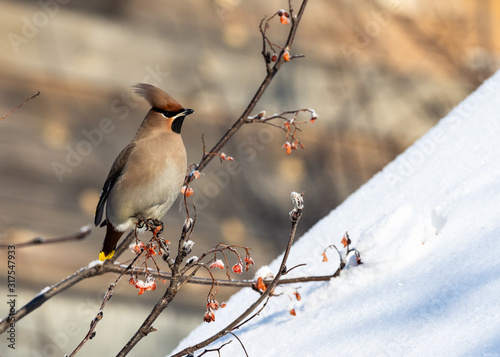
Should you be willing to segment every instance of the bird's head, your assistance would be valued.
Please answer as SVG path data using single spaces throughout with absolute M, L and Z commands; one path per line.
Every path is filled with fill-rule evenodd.
M 194 113 L 194 110 L 184 108 L 164 91 L 152 85 L 143 83 L 140 83 L 134 86 L 135 92 L 147 100 L 151 106 L 151 111 L 157 113 L 166 119 L 167 126 L 174 132 L 180 134 L 182 125 L 184 120 L 187 115 Z

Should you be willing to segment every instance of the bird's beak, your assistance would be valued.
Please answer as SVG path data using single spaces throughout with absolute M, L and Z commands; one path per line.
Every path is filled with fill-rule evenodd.
M 194 111 L 193 109 L 186 109 L 181 113 L 185 116 L 189 115 L 195 112 Z

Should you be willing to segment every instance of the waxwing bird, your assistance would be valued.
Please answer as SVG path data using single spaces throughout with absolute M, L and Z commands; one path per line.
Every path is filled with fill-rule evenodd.
M 125 231 L 133 226 L 142 219 L 160 220 L 171 207 L 179 193 L 183 184 L 187 167 L 186 151 L 180 134 L 182 125 L 186 116 L 193 113 L 193 109 L 186 109 L 162 90 L 152 85 L 141 83 L 134 86 L 135 92 L 147 100 L 152 107 L 145 117 L 132 141 L 119 154 L 112 166 L 102 189 L 95 213 L 94 225 L 107 226 L 106 233 L 99 259 L 103 261 L 112 257 L 118 242 Z M 102 221 L 105 204 L 106 206 L 106 219 Z

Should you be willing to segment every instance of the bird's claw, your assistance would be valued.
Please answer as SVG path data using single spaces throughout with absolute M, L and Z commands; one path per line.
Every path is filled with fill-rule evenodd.
M 164 228 L 164 226 L 163 222 L 157 219 L 148 219 L 146 222 L 149 230 L 151 230 L 154 236 L 156 236 L 162 233 Z

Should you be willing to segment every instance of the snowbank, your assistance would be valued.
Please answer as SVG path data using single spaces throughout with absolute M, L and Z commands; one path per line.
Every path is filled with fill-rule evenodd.
M 330 249 L 328 263 L 321 262 L 321 253 L 326 246 L 333 243 L 340 247 L 343 234 L 348 231 L 355 247 L 360 251 L 364 265 L 357 266 L 351 261 L 340 277 L 324 283 L 306 283 L 300 285 L 301 301 L 291 300 L 287 294 L 271 299 L 262 314 L 236 332 L 251 356 L 500 356 L 500 71 L 487 81 L 430 131 L 310 230 L 292 248 L 288 266 L 307 262 L 307 267 L 296 269 L 289 275 L 323 275 L 337 270 L 338 259 Z M 182 342 L 175 351 L 202 340 L 221 328 L 258 297 L 254 291 L 245 288 L 229 299 L 227 308 L 217 311 L 215 323 L 203 323 Z M 245 356 L 239 342 L 235 341 L 221 349 L 221 356 Z M 279 256 L 270 266 L 275 271 L 281 258 Z M 212 347 L 219 346 L 233 336 L 216 342 Z M 298 313 L 295 317 L 288 314 L 291 307 Z

